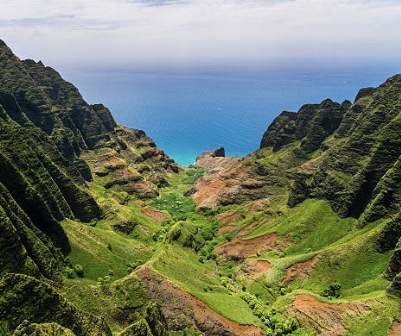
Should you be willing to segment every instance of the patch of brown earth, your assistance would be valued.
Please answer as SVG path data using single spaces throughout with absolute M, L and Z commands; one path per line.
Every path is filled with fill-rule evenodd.
M 249 260 L 247 261 L 246 261 L 237 274 L 237 279 L 238 279 L 242 278 L 247 279 L 247 284 L 251 283 L 256 279 L 263 275 L 270 267 L 271 266 L 269 262 L 264 260 Z
M 112 195 L 113 199 L 117 201 L 119 204 L 123 204 L 124 203 L 122 199 L 118 196 L 116 195 Z
M 167 218 L 166 214 L 151 209 L 145 208 L 141 210 L 142 214 L 143 214 L 148 217 L 160 223 L 166 219 Z
M 164 278 L 160 275 L 147 268 L 143 267 L 135 272 L 135 275 L 141 279 L 145 289 L 151 301 L 157 302 L 160 306 L 163 313 L 166 319 L 170 330 L 176 331 L 181 330 L 187 327 L 194 327 L 198 329 L 207 336 L 217 335 L 222 336 L 260 336 L 264 335 L 264 331 L 256 326 L 238 324 L 227 319 L 214 311 L 205 304 L 195 297 L 183 291 Z M 186 315 L 186 319 L 182 319 L 182 315 Z
M 205 270 L 205 274 L 210 277 L 214 277 L 214 274 L 209 271 L 210 270 Z
M 230 165 L 236 162 L 240 158 L 236 157 L 204 157 L 197 160 L 196 163 L 190 166 L 192 168 L 204 168 L 209 169 L 223 167 Z
M 390 327 L 389 332 L 389 336 L 400 336 L 401 334 L 401 330 L 399 322 L 398 322 L 395 320 L 394 319 Z
M 267 199 L 258 200 L 251 203 L 252 204 L 250 209 L 248 213 L 248 214 L 252 214 L 256 212 L 260 211 L 269 203 L 270 199 L 271 198 L 267 198 Z
M 123 176 L 125 179 L 129 179 L 132 175 L 133 177 L 133 173 L 127 168 L 129 167 L 125 167 L 123 170 Z
M 224 227 L 220 229 L 219 229 L 217 233 L 220 234 L 224 233 L 233 229 L 237 227 L 234 225 L 228 225 Z
M 302 262 L 295 263 L 295 264 L 286 269 L 286 276 L 282 283 L 283 286 L 286 286 L 297 278 L 299 278 L 304 282 L 307 280 L 313 268 L 317 262 L 318 262 L 322 255 L 322 253 L 319 253 L 309 260 Z
M 135 201 L 135 203 L 139 204 L 137 205 L 144 207 L 142 206 L 146 206 L 146 203 L 144 201 L 137 199 L 133 200 Z
M 115 158 L 111 159 L 108 163 L 105 164 L 109 166 L 114 166 L 116 167 L 120 166 L 124 166 L 125 164 L 122 160 L 117 158 Z
M 239 231 L 235 236 L 235 238 L 239 238 L 244 236 L 248 234 L 251 230 L 252 229 L 260 223 L 258 221 L 254 221 Z
M 283 243 L 280 244 L 276 242 L 278 235 L 275 233 L 260 236 L 252 239 L 231 241 L 216 247 L 215 252 L 222 258 L 229 260 L 242 261 L 251 256 L 257 254 L 259 250 L 263 249 L 264 252 L 270 251 L 275 249 L 279 250 L 283 250 Z
M 196 210 L 204 210 L 216 208 L 218 205 L 239 204 L 246 200 L 260 198 L 261 188 L 265 183 L 255 179 L 251 173 L 252 167 L 245 167 L 238 171 L 238 166 L 234 164 L 223 167 L 214 168 L 209 171 L 207 175 L 202 176 L 185 194 L 185 196 L 192 196 L 194 200 L 198 205 Z
M 286 314 L 296 317 L 299 321 L 302 321 L 301 325 L 315 330 L 314 335 L 330 336 L 343 335 L 346 331 L 344 324 L 344 319 L 348 320 L 365 314 L 369 308 L 360 303 L 356 302 L 336 304 L 323 303 L 308 295 L 302 294 L 297 294 L 294 302 L 289 305 L 286 311 Z
M 228 212 L 226 212 L 217 216 L 217 220 L 221 223 L 230 223 L 236 220 L 240 217 L 240 214 L 237 213 L 229 214 L 229 210 Z M 225 214 L 225 216 L 221 216 L 224 214 Z

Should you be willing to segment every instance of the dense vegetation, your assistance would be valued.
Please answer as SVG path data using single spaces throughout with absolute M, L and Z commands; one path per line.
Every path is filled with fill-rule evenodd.
M 101 104 L 88 105 L 73 85 L 64 81 L 56 71 L 32 60 L 20 61 L 0 39 L 0 335 L 144 335 L 153 336 L 176 335 L 399 335 L 401 318 L 401 162 L 401 104 L 401 74 L 391 78 L 378 88 L 362 89 L 354 102 L 335 103 L 330 100 L 304 106 L 296 113 L 283 111 L 268 128 L 257 151 L 241 159 L 216 157 L 201 156 L 208 165 L 197 169 L 178 166 L 141 131 L 128 129 L 116 124 L 109 110 Z

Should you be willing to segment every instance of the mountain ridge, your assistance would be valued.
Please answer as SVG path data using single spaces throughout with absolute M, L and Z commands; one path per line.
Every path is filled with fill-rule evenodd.
M 88 105 L 74 86 L 63 80 L 59 73 L 40 62 L 19 60 L 0 39 L 0 332 L 5 335 L 126 335 L 341 335 L 382 335 L 396 332 L 401 318 L 401 290 L 400 161 L 401 75 L 394 76 L 377 88 L 361 89 L 353 102 L 337 103 L 327 99 L 318 104 L 306 104 L 297 112 L 282 112 L 267 129 L 259 149 L 243 158 L 224 158 L 223 148 L 205 153 L 193 168 L 177 166 L 143 131 L 126 128 L 116 123 L 108 109 L 101 104 Z

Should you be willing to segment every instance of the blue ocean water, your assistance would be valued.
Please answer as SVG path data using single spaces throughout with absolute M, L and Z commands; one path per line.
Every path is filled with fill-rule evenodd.
M 89 69 L 84 70 L 70 69 L 62 69 L 61 74 L 69 81 L 76 85 L 88 103 L 102 103 L 110 108 L 117 122 L 125 126 L 144 130 L 156 143 L 162 149 L 179 164 L 188 165 L 194 162 L 198 154 L 224 145 L 227 156 L 244 156 L 258 149 L 263 134 L 274 118 L 283 110 L 296 111 L 305 103 L 318 103 L 327 98 L 341 102 L 346 99 L 353 101 L 360 88 L 379 85 L 389 77 L 397 73 L 401 67 L 387 65 L 340 67 L 311 66 L 227 69 L 218 68 L 194 69 L 183 68 L 131 69 L 117 70 Z

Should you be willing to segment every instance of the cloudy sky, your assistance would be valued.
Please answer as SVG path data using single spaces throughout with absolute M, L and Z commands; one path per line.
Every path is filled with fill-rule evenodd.
M 396 0 L 201 0 L 6 0 L 0 0 L 0 37 L 22 58 L 42 59 L 46 64 L 57 66 L 89 63 L 94 64 L 112 64 L 173 63 L 177 62 L 194 63 L 223 62 L 266 62 L 287 59 L 341 59 L 390 61 L 401 58 L 401 1 Z

